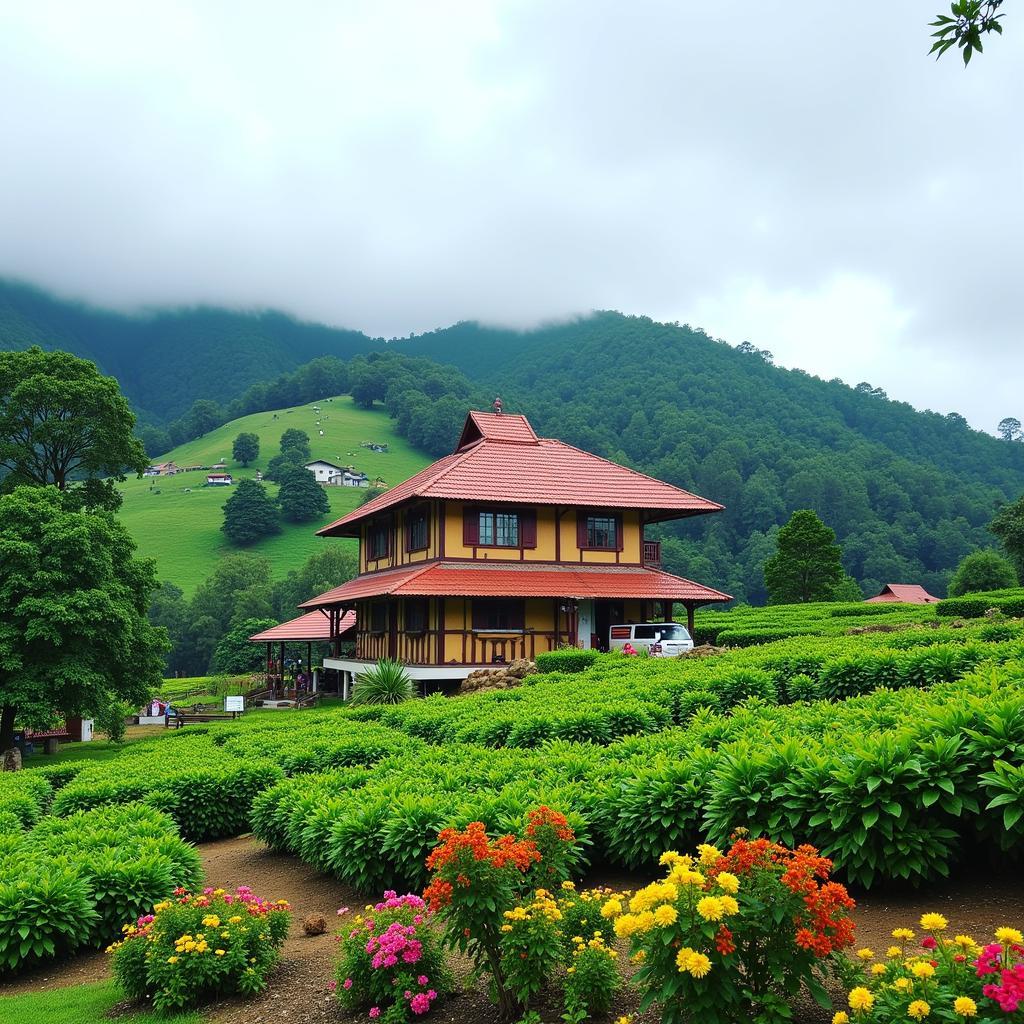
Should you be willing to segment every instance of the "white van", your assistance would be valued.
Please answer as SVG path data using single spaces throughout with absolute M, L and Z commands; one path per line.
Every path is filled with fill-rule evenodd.
M 651 656 L 662 657 L 671 657 L 693 649 L 693 640 L 687 629 L 679 623 L 671 622 L 643 623 L 616 625 L 611 626 L 609 632 L 609 651 L 621 650 L 629 643 L 636 651 L 647 650 Z

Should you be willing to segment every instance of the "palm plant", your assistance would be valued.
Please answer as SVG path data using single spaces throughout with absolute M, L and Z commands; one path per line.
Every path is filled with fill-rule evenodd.
M 351 699 L 351 703 L 357 705 L 387 705 L 398 704 L 411 699 L 415 696 L 414 682 L 401 662 L 391 659 L 381 659 L 376 665 L 356 677 Z

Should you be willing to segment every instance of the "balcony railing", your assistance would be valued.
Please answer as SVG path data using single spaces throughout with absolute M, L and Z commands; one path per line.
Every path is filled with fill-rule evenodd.
M 661 549 L 660 542 L 643 540 L 643 565 L 659 568 L 661 564 Z

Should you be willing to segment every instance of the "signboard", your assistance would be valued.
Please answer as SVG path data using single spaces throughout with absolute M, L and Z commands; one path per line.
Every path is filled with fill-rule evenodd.
M 239 695 L 237 696 L 226 696 L 224 699 L 225 702 L 224 707 L 225 712 L 244 712 L 244 696 Z

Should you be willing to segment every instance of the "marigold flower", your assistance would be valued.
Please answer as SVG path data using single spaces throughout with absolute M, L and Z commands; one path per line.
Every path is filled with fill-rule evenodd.
M 965 996 L 959 996 L 954 1001 L 953 1008 L 955 1013 L 959 1016 L 968 1018 L 977 1016 L 977 1005 L 975 1001 L 969 997 Z
M 723 856 L 721 851 L 714 846 L 709 844 L 700 844 L 697 848 L 700 858 L 701 864 L 707 867 L 714 865 Z
M 707 896 L 700 899 L 697 903 L 696 908 L 698 913 L 704 920 L 711 921 L 716 921 L 721 920 L 725 913 L 721 897 Z
M 885 964 L 877 963 L 873 965 L 872 964 L 871 973 L 876 976 L 879 976 L 885 973 L 886 969 Z
M 937 932 L 945 930 L 948 926 L 948 920 L 941 914 L 932 912 L 923 914 L 920 919 L 920 926 L 925 930 L 931 932 Z
M 850 1019 L 849 1014 L 845 1011 L 838 1011 L 833 1015 L 832 1024 L 849 1024 Z
M 887 948 L 886 954 L 888 958 L 898 958 L 902 956 L 902 951 L 900 947 L 896 946 L 891 946 Z
M 930 1012 L 931 1007 L 926 1001 L 920 999 L 910 1002 L 907 1010 L 908 1016 L 915 1020 L 923 1020 Z
M 969 950 L 974 949 L 977 945 L 976 941 L 971 936 L 962 934 L 959 934 L 954 937 L 954 943 L 964 949 Z
M 696 953 L 690 957 L 687 969 L 691 976 L 699 979 L 704 977 L 711 971 L 711 961 L 704 953 Z
M 875 998 L 873 994 L 866 988 L 862 986 L 858 986 L 851 990 L 848 995 L 848 1001 L 850 1008 L 856 1011 L 869 1011 L 874 1004 Z
M 601 909 L 601 914 L 605 919 L 614 918 L 622 914 L 622 904 L 619 899 L 613 897 L 604 904 Z
M 911 941 L 914 937 L 914 933 L 911 929 L 905 928 L 897 928 L 892 931 L 892 937 L 899 940 L 906 941 Z
M 896 979 L 893 983 L 895 989 L 902 992 L 909 991 L 912 987 L 912 981 L 906 977 L 901 977 Z
M 856 953 L 857 957 L 862 960 L 873 960 L 875 953 L 869 948 L 865 947 L 860 949 Z
M 1005 945 L 1020 944 L 1024 941 L 1024 937 L 1018 929 L 1007 927 L 1001 927 L 996 929 L 995 934 L 997 941 Z
M 665 927 L 674 923 L 677 919 L 678 915 L 675 907 L 670 904 L 661 904 L 654 912 L 655 923 L 661 927 Z
M 719 888 L 725 892 L 734 895 L 738 892 L 739 886 L 739 879 L 732 873 L 723 871 L 719 873 L 716 879 Z
M 927 979 L 934 976 L 935 970 L 931 963 L 927 961 L 919 961 L 912 964 L 911 971 L 916 978 L 921 979 Z
M 175 955 L 173 955 L 167 958 L 167 963 L 174 964 L 178 963 L 180 958 Z
M 683 946 L 677 953 L 675 960 L 677 966 L 680 973 L 684 973 L 688 971 L 689 964 L 692 957 L 696 955 L 696 951 L 689 947 Z

